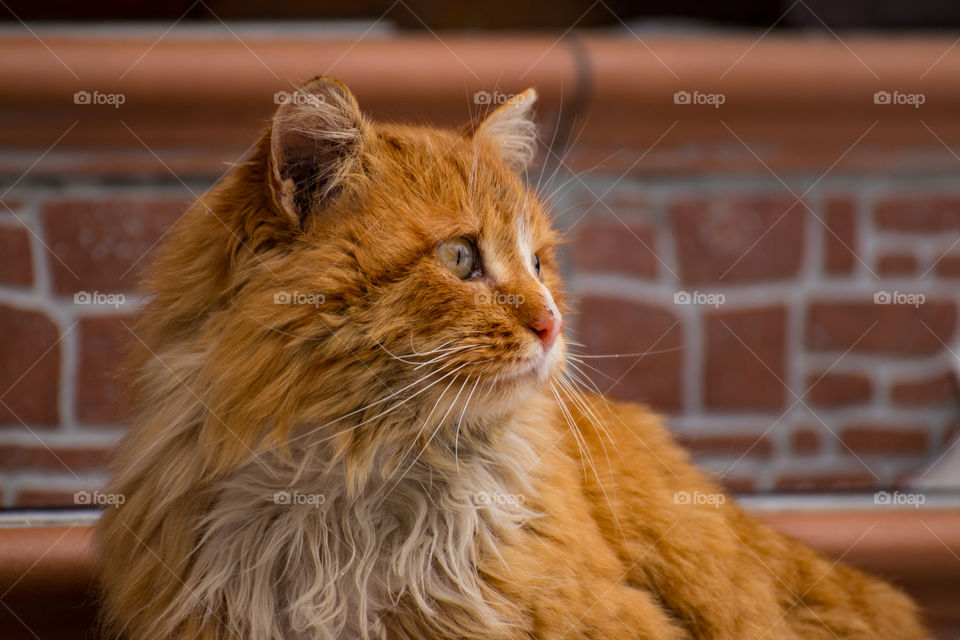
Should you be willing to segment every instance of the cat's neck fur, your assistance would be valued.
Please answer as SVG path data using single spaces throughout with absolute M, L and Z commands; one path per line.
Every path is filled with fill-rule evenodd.
M 204 535 L 196 555 L 190 591 L 202 600 L 218 598 L 228 603 L 230 622 L 253 640 L 283 638 L 377 638 L 384 633 L 383 612 L 401 610 L 438 637 L 472 637 L 504 627 L 504 611 L 510 607 L 479 579 L 477 568 L 480 558 L 496 555 L 496 543 L 533 514 L 524 506 L 532 493 L 528 475 L 538 458 L 525 433 L 540 420 L 528 409 L 498 419 L 496 424 L 460 424 L 449 416 L 444 424 L 427 424 L 436 435 L 423 450 L 419 442 L 380 446 L 370 460 L 354 461 L 319 430 L 313 437 L 294 438 L 286 454 L 255 458 L 222 483 L 203 524 Z M 363 427 L 374 433 L 396 425 L 370 423 Z M 288 620 L 289 628 L 276 628 L 280 620 Z M 363 467 L 362 480 L 357 481 L 357 464 Z

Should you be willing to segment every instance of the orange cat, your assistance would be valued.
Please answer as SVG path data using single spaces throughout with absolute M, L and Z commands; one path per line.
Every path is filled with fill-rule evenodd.
M 127 640 L 200 639 L 286 640 L 335 638 L 676 639 L 925 638 L 912 603 L 893 588 L 843 565 L 836 565 L 752 519 L 691 465 L 656 417 L 641 408 L 578 393 L 570 383 L 560 315 L 565 309 L 554 249 L 557 238 L 542 205 L 519 177 L 534 152 L 533 90 L 520 94 L 462 133 L 370 122 L 345 85 L 317 78 L 281 106 L 253 156 L 197 202 L 162 245 L 145 285 L 151 297 L 137 328 L 131 381 L 137 419 L 118 451 L 111 490 L 127 496 L 123 506 L 105 511 L 97 533 L 107 627 Z

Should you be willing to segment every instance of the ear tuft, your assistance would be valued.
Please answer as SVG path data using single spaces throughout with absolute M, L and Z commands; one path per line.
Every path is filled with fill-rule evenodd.
M 270 148 L 270 173 L 271 185 L 277 205 L 302 224 L 308 215 L 337 194 L 346 179 L 358 169 L 367 127 L 355 98 L 345 85 L 335 79 L 319 77 L 311 81 L 292 93 L 280 92 L 276 96 L 282 102 L 272 120 Z
M 513 96 L 484 119 L 477 129 L 477 134 L 490 140 L 499 147 L 505 163 L 515 170 L 523 170 L 533 159 L 536 149 L 536 127 L 533 120 L 533 107 L 537 97 L 536 91 L 531 87 L 523 92 Z

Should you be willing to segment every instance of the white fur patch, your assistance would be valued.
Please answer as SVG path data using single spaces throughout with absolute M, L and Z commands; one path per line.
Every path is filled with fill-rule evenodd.
M 248 640 L 386 638 L 380 615 L 403 597 L 417 604 L 424 620 L 441 620 L 436 608 L 457 608 L 480 629 L 495 630 L 502 622 L 488 602 L 490 594 L 480 583 L 476 568 L 478 558 L 495 554 L 496 538 L 506 529 L 518 527 L 531 514 L 517 501 L 484 498 L 530 493 L 521 470 L 529 468 L 534 457 L 529 444 L 510 431 L 496 451 L 463 451 L 458 473 L 445 473 L 425 463 L 415 465 L 397 482 L 377 476 L 359 490 L 349 488 L 342 463 L 329 464 L 330 453 L 321 443 L 299 447 L 292 458 L 302 462 L 294 466 L 277 460 L 250 463 L 218 489 L 219 497 L 202 522 L 203 536 L 195 551 L 192 568 L 176 601 L 168 609 L 165 623 L 172 625 L 191 616 L 210 616 L 226 612 L 227 622 Z M 466 629 L 443 629 L 456 636 Z

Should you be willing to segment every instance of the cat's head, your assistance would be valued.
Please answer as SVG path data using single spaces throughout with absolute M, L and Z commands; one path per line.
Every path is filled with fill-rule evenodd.
M 414 425 L 430 411 L 453 418 L 506 411 L 559 372 L 565 355 L 562 333 L 563 301 L 555 253 L 556 236 L 542 204 L 523 178 L 534 152 L 533 89 L 519 94 L 460 131 L 374 122 L 363 115 L 352 93 L 336 80 L 321 78 L 308 83 L 280 105 L 254 159 L 201 202 L 214 216 L 195 217 L 208 231 L 193 230 L 193 235 L 220 233 L 231 246 L 229 266 L 183 268 L 183 261 L 197 260 L 209 242 L 180 232 L 152 276 L 161 293 L 146 315 L 168 316 L 183 300 L 161 294 L 195 289 L 188 280 L 205 269 L 225 274 L 226 293 L 197 291 L 188 295 L 224 296 L 207 308 L 205 381 L 212 395 L 208 403 L 220 423 L 264 421 L 286 427 L 323 422 L 369 404 L 359 415 L 368 419 L 413 395 L 396 419 Z M 176 326 L 189 333 L 188 320 Z M 199 313 L 184 309 L 181 316 Z

